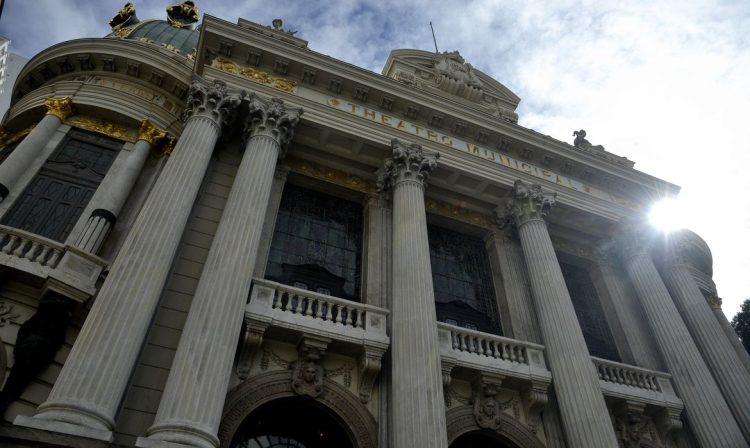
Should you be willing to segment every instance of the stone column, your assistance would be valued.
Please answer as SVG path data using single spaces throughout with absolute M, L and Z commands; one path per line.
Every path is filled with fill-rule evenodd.
M 279 208 L 287 177 L 290 170 L 288 166 L 277 166 L 275 173 L 270 195 L 268 203 L 256 259 L 254 273 L 254 277 L 259 278 L 263 278 L 266 270 L 272 242 Z
M 553 195 L 543 192 L 540 185 L 528 186 L 518 179 L 513 186 L 514 198 L 507 208 L 516 225 L 523 250 L 531 286 L 531 290 L 543 341 L 546 347 L 545 353 L 554 379 L 554 388 L 569 446 L 580 448 L 616 448 L 618 445 L 600 387 L 598 375 L 592 362 L 544 220 L 551 206 L 555 203 Z
M 382 195 L 371 194 L 366 200 L 364 210 L 364 238 L 366 251 L 362 270 L 364 278 L 363 282 L 364 288 L 365 303 L 389 309 L 391 244 L 391 227 L 392 223 L 391 210 L 386 198 Z
M 139 176 L 151 149 L 162 141 L 166 136 L 166 131 L 155 126 L 147 119 L 143 119 L 141 124 L 137 141 L 122 167 L 111 180 L 105 179 L 102 186 L 98 188 L 91 201 L 94 208 L 75 244 L 79 248 L 93 254 L 97 254 L 107 237 Z
M 45 116 L 23 140 L 6 159 L 0 166 L 0 203 L 6 198 L 21 174 L 25 172 L 31 164 L 40 154 L 54 133 L 63 121 L 73 113 L 73 102 L 71 97 L 63 98 L 47 98 L 44 103 L 47 112 Z
M 391 414 L 391 434 L 394 448 L 412 448 L 416 447 L 447 448 L 447 433 L 437 330 L 437 322 L 427 233 L 424 191 L 426 179 L 437 163 L 438 155 L 424 154 L 420 145 L 407 143 L 394 139 L 392 143 L 392 157 L 387 159 L 378 179 L 379 188 L 392 190 L 393 197 L 392 224 L 392 296 L 391 319 Z
M 520 340 L 541 343 L 539 328 L 534 311 L 521 247 L 519 242 L 502 220 L 503 228 L 491 231 L 485 239 L 486 246 L 493 275 L 493 281 L 496 294 L 504 295 L 505 305 L 500 307 L 508 315 L 509 325 L 504 322 L 504 331 L 508 337 Z
M 46 402 L 39 407 L 34 417 L 17 417 L 15 424 L 111 441 L 115 417 L 166 281 L 181 238 L 222 126 L 240 102 L 239 96 L 228 92 L 224 83 L 215 80 L 211 85 L 197 77 L 191 86 L 186 114 L 187 119 L 183 133 L 175 149 L 133 225 L 106 279 Z
M 279 98 L 267 100 L 253 96 L 249 102 L 249 113 L 245 129 L 249 139 L 199 281 L 154 423 L 147 432 L 148 438 L 138 438 L 137 446 L 164 446 L 163 441 L 194 447 L 215 448 L 220 444 L 217 434 L 241 328 L 265 216 L 273 182 L 275 166 L 284 146 L 291 140 L 294 128 L 303 110 L 287 108 Z
M 667 237 L 666 258 L 663 269 L 664 279 L 676 306 L 715 380 L 746 439 L 750 445 L 750 372 L 747 371 L 739 358 L 690 272 L 688 267 L 691 260 L 690 233 L 676 233 Z
M 663 358 L 672 376 L 680 397 L 684 401 L 686 415 L 691 428 L 700 445 L 707 447 L 738 447 L 747 446 L 741 431 L 679 313 L 650 256 L 647 252 L 645 238 L 648 233 L 644 226 L 637 226 L 632 223 L 625 223 L 618 236 L 620 254 L 623 259 L 623 263 L 640 301 Z
M 617 261 L 611 251 L 601 247 L 597 252 L 597 264 L 592 276 L 601 298 L 607 295 L 623 330 L 624 337 L 636 366 L 654 370 L 664 370 L 662 362 L 657 351 L 653 337 L 640 305 L 623 278 L 622 267 L 617 265 Z

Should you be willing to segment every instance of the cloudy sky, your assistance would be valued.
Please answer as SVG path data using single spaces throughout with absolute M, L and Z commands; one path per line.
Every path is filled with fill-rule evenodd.
M 714 276 L 727 315 L 731 317 L 744 299 L 750 297 L 750 150 L 747 135 L 750 125 L 750 2 L 745 0 L 615 1 L 517 0 L 408 1 L 256 0 L 197 0 L 200 11 L 235 22 L 238 16 L 267 25 L 277 16 L 285 20 L 285 28 L 299 30 L 298 36 L 308 40 L 312 49 L 379 73 L 391 48 L 434 49 L 428 22 L 434 22 L 439 50 L 459 50 L 468 62 L 503 83 L 523 98 L 518 111 L 521 125 L 572 143 L 572 130 L 586 128 L 590 141 L 635 161 L 638 169 L 682 186 L 679 208 L 669 213 L 709 242 L 714 256 Z M 109 31 L 107 22 L 125 2 L 109 0 L 7 0 L 0 23 L 0 33 L 12 39 L 11 50 L 29 58 L 51 44 L 74 38 L 103 36 Z M 136 1 L 139 18 L 164 17 L 165 0 Z

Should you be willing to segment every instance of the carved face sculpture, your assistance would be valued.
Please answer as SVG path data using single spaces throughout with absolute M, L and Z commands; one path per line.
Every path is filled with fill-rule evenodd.
M 303 380 L 307 383 L 311 384 L 315 383 L 317 375 L 317 368 L 313 363 L 309 363 L 305 368 L 302 373 Z
M 487 417 L 491 419 L 494 418 L 496 413 L 497 405 L 496 401 L 492 398 L 487 398 L 484 403 L 482 408 L 483 412 Z

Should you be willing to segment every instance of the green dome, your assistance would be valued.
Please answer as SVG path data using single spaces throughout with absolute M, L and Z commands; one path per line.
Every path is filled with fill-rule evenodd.
M 194 54 L 198 45 L 199 35 L 199 31 L 186 28 L 178 28 L 173 26 L 166 21 L 160 20 L 145 20 L 134 25 L 117 30 L 106 37 L 117 37 L 129 40 L 134 40 L 151 43 L 168 49 L 184 57 Z

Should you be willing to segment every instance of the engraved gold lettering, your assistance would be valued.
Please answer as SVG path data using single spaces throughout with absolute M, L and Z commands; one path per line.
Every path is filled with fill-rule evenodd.
M 438 141 L 438 134 L 433 131 L 428 129 L 426 132 L 427 132 L 427 138 L 436 141 Z
M 352 114 L 356 114 L 359 107 L 358 105 L 347 102 L 347 103 L 351 108 L 351 112 Z
M 399 129 L 406 129 L 406 127 L 403 120 L 399 120 L 399 122 L 396 127 Z
M 366 108 L 363 108 L 363 116 L 364 118 L 368 118 L 372 120 L 374 120 L 376 119 L 376 115 L 375 111 L 371 111 Z
M 443 135 L 441 139 L 443 144 L 448 146 L 453 147 L 453 143 L 452 139 L 448 136 L 447 135 Z
M 384 114 L 381 114 L 381 123 L 385 125 L 392 126 L 391 121 L 390 123 L 391 117 Z
M 476 146 L 469 143 L 466 143 L 467 151 L 470 153 L 474 154 L 479 155 L 479 148 Z
M 410 125 L 414 128 L 415 134 L 419 136 L 422 129 L 422 128 L 417 126 L 413 124 Z
M 532 172 L 531 166 L 528 164 L 524 162 L 522 162 L 520 168 L 521 170 L 525 172 L 530 173 Z

